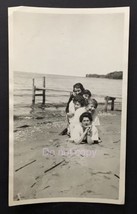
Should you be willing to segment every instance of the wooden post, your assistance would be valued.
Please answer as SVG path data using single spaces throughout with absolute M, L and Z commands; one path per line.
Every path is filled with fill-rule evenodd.
M 113 97 L 110 99 L 112 100 L 111 105 L 111 109 L 113 112 L 114 108 L 114 102 L 115 98 Z
M 32 95 L 32 103 L 34 106 L 35 102 L 35 79 L 33 77 L 33 82 Z
M 44 87 L 43 92 L 43 106 L 45 103 L 45 88 L 46 86 L 45 77 L 43 77 L 43 89 Z
M 108 96 L 106 96 L 105 99 L 105 104 L 104 111 L 107 112 L 108 100 Z

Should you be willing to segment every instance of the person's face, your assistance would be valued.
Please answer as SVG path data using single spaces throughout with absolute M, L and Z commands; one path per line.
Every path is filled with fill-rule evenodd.
M 82 126 L 84 129 L 90 126 L 88 125 L 91 125 L 91 122 L 88 117 L 84 117 L 82 121 Z
M 89 99 L 89 95 L 87 94 L 83 94 L 84 99 L 87 100 Z
M 81 104 L 79 102 L 75 102 L 74 104 L 75 110 L 76 110 L 81 107 Z
M 93 113 L 95 110 L 95 105 L 93 103 L 89 103 L 86 109 L 87 109 L 88 112 Z
M 74 92 L 76 96 L 77 95 L 81 93 L 82 92 L 80 88 L 74 88 Z

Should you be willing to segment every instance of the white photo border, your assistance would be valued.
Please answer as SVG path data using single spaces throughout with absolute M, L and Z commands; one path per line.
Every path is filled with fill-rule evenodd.
M 127 106 L 128 74 L 128 57 L 129 35 L 129 21 L 130 7 L 101 8 L 97 8 L 99 9 L 94 8 L 90 9 L 80 8 L 74 9 L 66 8 L 68 9 L 60 8 L 47 8 L 27 7 L 22 6 L 18 7 L 14 7 L 8 8 L 8 13 L 9 21 L 8 25 L 9 35 L 9 206 L 28 204 L 40 203 L 55 202 L 86 202 L 92 203 L 90 202 L 96 203 L 119 204 L 125 204 L 125 179 L 126 157 L 126 140 L 127 118 Z M 49 13 L 62 14 L 111 14 L 120 13 L 124 14 L 124 38 L 123 42 L 124 46 L 123 51 L 123 75 L 122 98 L 122 112 L 121 135 L 120 158 L 120 172 L 119 195 L 119 199 L 117 200 L 108 199 L 92 198 L 74 198 L 72 197 L 60 198 L 61 197 L 53 198 L 31 199 L 16 201 L 13 200 L 13 193 L 14 187 L 13 183 L 14 177 L 14 168 L 13 164 L 14 158 L 14 149 L 13 120 L 13 106 L 14 102 L 13 93 L 13 79 L 14 81 L 12 65 L 13 55 L 13 43 L 12 39 L 13 33 L 13 26 L 12 28 L 13 20 L 13 13 L 16 11 L 31 13 L 44 13 L 51 14 Z

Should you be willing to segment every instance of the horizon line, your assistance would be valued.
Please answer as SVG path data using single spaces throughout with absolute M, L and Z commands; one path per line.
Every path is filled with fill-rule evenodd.
M 47 75 L 51 75 L 64 76 L 76 77 L 86 77 L 86 75 L 105 75 L 109 73 L 104 74 L 103 72 L 103 74 L 93 73 L 86 73 L 85 76 L 84 75 L 82 76 L 75 75 L 63 74 L 59 74 L 51 73 L 53 74 L 49 73 L 41 73 L 33 72 L 23 71 L 15 70 L 12 72 L 16 72 L 29 73 L 36 74 Z M 124 72 L 122 71 L 112 71 L 108 73 L 117 72 Z

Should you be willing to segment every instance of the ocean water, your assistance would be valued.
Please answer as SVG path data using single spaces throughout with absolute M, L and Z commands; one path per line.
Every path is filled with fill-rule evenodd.
M 58 75 L 42 74 L 19 72 L 15 71 L 17 72 L 14 72 L 14 107 L 16 108 L 16 112 L 19 108 L 28 107 L 31 105 L 32 101 L 32 79 L 35 78 L 35 85 L 38 87 L 42 87 L 43 81 L 43 76 L 47 77 L 46 78 L 46 103 L 63 103 L 67 102 L 70 95 L 70 91 L 72 93 L 73 85 L 78 82 L 82 83 L 85 88 L 90 90 L 94 98 L 96 98 L 98 102 L 104 102 L 104 97 L 106 96 L 110 96 L 117 97 L 117 101 L 120 101 L 122 97 L 122 80 L 105 79 L 101 78 L 88 78 L 84 77 L 68 76 Z M 36 103 L 41 102 L 42 98 L 43 97 L 36 97 Z

